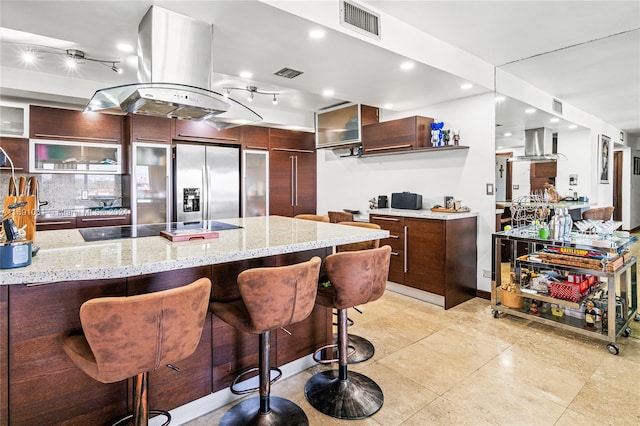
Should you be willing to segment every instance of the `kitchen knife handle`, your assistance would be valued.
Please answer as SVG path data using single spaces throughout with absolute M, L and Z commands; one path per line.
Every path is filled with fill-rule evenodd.
M 18 192 L 17 196 L 23 196 L 27 194 L 25 194 L 26 186 L 26 178 L 23 176 L 22 175 L 19 179 Z

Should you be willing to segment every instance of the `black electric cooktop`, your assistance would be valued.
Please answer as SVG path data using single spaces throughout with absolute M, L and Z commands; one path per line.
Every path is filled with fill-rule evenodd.
M 155 236 L 160 236 L 160 232 L 166 230 L 175 230 L 198 229 L 208 231 L 218 231 L 242 228 L 239 226 L 217 221 L 198 221 L 194 222 L 178 222 L 130 226 L 117 226 L 93 228 L 83 228 L 78 230 L 86 242 L 121 239 L 124 238 L 133 238 Z

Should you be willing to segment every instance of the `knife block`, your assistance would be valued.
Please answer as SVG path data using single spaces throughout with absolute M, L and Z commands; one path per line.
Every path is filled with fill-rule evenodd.
M 18 229 L 25 227 L 26 237 L 25 235 L 26 240 L 34 242 L 36 229 L 36 196 L 6 196 L 4 199 L 4 207 L 3 218 L 9 217 L 13 219 Z M 11 210 L 7 207 L 10 205 L 16 203 L 24 202 L 26 200 L 27 205 Z

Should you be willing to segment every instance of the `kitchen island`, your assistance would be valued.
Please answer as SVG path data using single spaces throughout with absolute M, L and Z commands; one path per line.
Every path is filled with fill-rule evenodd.
M 86 243 L 78 229 L 37 232 L 35 243 L 41 248 L 29 267 L 0 270 L 0 424 L 106 424 L 132 408 L 127 381 L 104 385 L 91 379 L 71 362 L 62 349 L 62 341 L 67 335 L 81 332 L 78 313 L 81 304 L 94 297 L 134 295 L 185 285 L 203 276 L 212 279 L 212 299 L 225 301 L 239 297 L 235 279 L 241 271 L 252 267 L 285 265 L 307 260 L 313 256 L 327 257 L 336 245 L 388 237 L 387 231 L 272 216 L 267 217 L 220 220 L 240 228 L 220 231 L 218 238 L 174 243 L 160 236 L 111 239 Z M 150 374 L 149 406 L 171 410 L 189 403 L 204 405 L 204 410 L 216 408 L 208 405 L 213 394 L 228 398 L 227 387 L 239 371 L 257 364 L 257 338 L 241 333 L 209 313 L 199 347 L 191 357 L 177 364 L 179 371 L 163 367 Z M 331 310 L 317 306 L 309 318 L 288 328 L 290 335 L 280 330 L 272 334 L 273 359 L 278 366 L 294 365 L 301 370 L 309 365 L 299 362 L 309 357 L 315 348 L 332 341 Z M 197 416 L 198 411 L 192 407 L 188 411 Z

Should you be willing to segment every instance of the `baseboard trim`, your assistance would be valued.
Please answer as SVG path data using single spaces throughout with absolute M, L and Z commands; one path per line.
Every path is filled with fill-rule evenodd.
M 491 292 L 477 289 L 476 292 L 476 297 L 483 298 L 481 299 L 491 300 Z

